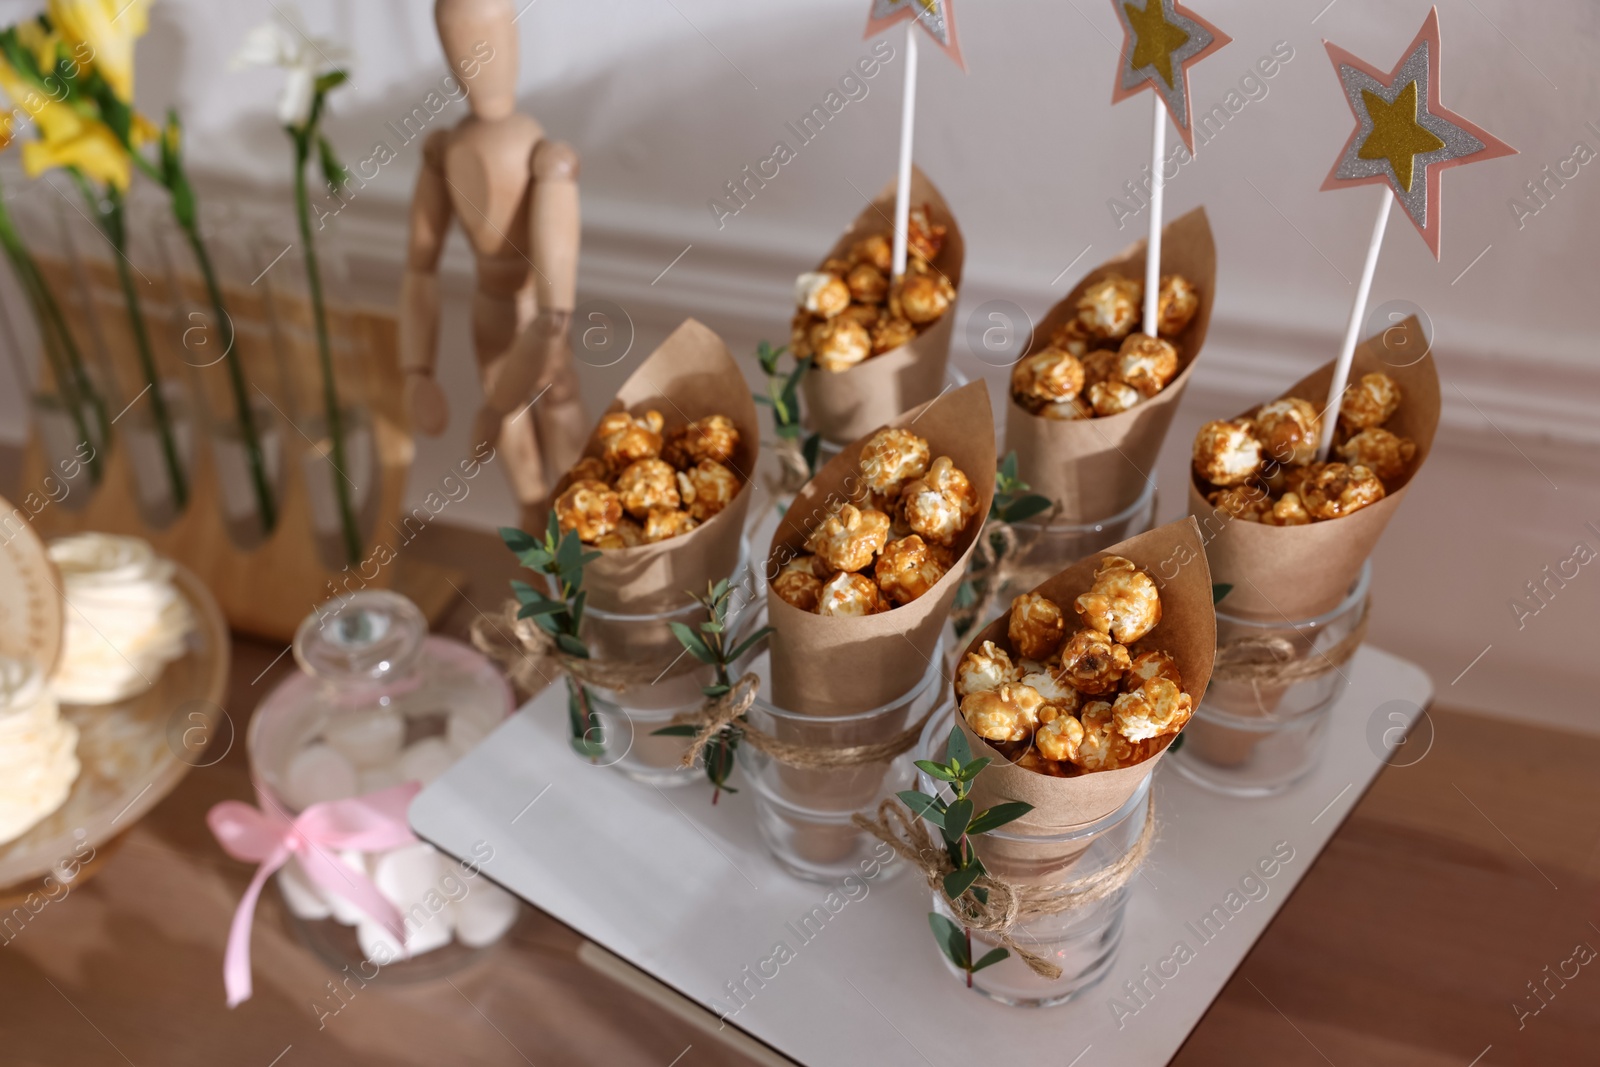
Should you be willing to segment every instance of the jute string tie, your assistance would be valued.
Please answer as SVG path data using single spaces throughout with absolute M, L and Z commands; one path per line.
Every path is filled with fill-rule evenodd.
M 987 891 L 987 900 L 981 903 L 974 897 L 965 894 L 957 911 L 965 927 L 988 934 L 998 944 L 1015 953 L 1036 974 L 1051 981 L 1061 976 L 1061 968 L 1024 948 L 1013 935 L 1017 925 L 1086 907 L 1110 898 L 1127 885 L 1149 854 L 1155 835 L 1154 803 L 1148 801 L 1144 826 L 1131 848 L 1113 864 L 1082 877 L 1048 885 L 1014 884 L 989 873 L 979 876 L 973 884 Z M 922 819 L 916 818 L 896 799 L 885 799 L 879 806 L 876 819 L 860 812 L 853 816 L 854 824 L 886 843 L 923 875 L 930 889 L 942 893 L 943 878 L 956 869 L 943 844 L 934 842 Z

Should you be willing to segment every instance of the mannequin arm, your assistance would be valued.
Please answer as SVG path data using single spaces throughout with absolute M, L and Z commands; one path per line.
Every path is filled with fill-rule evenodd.
M 436 360 L 440 317 L 437 272 L 451 218 L 451 207 L 444 170 L 445 131 L 437 131 L 424 142 L 423 161 L 411 207 L 406 267 L 401 284 L 399 312 L 399 362 L 406 376 L 407 405 L 416 429 L 431 436 L 443 432 L 448 418 L 443 392 L 432 379 Z

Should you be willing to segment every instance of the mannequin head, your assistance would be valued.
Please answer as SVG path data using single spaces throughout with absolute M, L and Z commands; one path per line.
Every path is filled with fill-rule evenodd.
M 443 50 L 452 72 L 469 91 L 467 103 L 474 115 L 486 119 L 499 119 L 514 111 L 518 66 L 518 37 L 512 0 L 436 0 L 435 19 Z

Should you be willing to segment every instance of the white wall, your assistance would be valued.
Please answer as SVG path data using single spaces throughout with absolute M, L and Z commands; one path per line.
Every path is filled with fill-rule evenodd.
M 1373 304 L 1409 300 L 1432 318 L 1445 386 L 1445 426 L 1434 457 L 1379 552 L 1374 640 L 1426 663 L 1447 702 L 1592 727 L 1593 635 L 1600 626 L 1600 579 L 1588 569 L 1522 630 L 1507 602 L 1581 538 L 1600 550 L 1600 474 L 1599 372 L 1593 357 L 1593 244 L 1600 218 L 1600 162 L 1586 166 L 1520 226 L 1507 201 L 1583 143 L 1600 152 L 1599 6 L 1586 1 L 1442 0 L 1445 104 L 1517 146 L 1523 155 L 1450 171 L 1441 263 L 1397 212 L 1376 281 Z M 741 350 L 787 331 L 787 283 L 891 174 L 899 103 L 899 56 L 739 213 L 719 228 L 706 202 L 745 166 L 766 158 L 786 132 L 863 55 L 866 0 L 754 5 L 746 0 L 536 0 L 519 19 L 524 105 L 583 154 L 586 240 L 580 297 L 620 303 L 640 330 L 632 358 L 602 372 L 585 369 L 586 393 L 595 404 L 683 314 L 697 313 Z M 1188 436 L 1199 419 L 1236 411 L 1330 357 L 1351 298 L 1377 190 L 1317 191 L 1353 124 L 1320 41 L 1326 36 L 1388 70 L 1428 13 L 1424 0 L 1209 0 L 1199 8 L 1235 40 L 1192 72 L 1194 100 L 1209 109 L 1281 40 L 1295 54 L 1167 190 L 1170 215 L 1204 203 L 1217 232 L 1221 263 L 1214 334 L 1164 458 L 1165 513 L 1177 513 Z M 1108 105 L 1119 31 L 1104 0 L 958 0 L 969 75 L 924 48 L 917 156 L 961 218 L 970 251 L 962 321 L 982 300 L 1004 296 L 1040 314 L 1090 265 L 1133 240 L 1142 217 L 1120 230 L 1107 203 L 1146 162 L 1149 100 Z M 287 149 L 270 113 L 276 73 L 229 73 L 226 58 L 247 28 L 272 12 L 268 0 L 161 0 L 141 56 L 140 102 L 152 112 L 179 101 L 188 122 L 195 166 L 208 169 L 214 190 L 262 186 L 268 204 L 283 188 Z M 330 0 L 307 10 L 314 29 L 352 43 L 361 57 L 329 128 L 349 159 L 359 159 L 445 75 L 425 2 Z M 413 142 L 340 221 L 375 294 L 391 291 L 418 150 Z M 458 413 L 474 403 L 459 303 L 451 309 L 448 387 Z M 460 447 L 458 432 L 421 452 L 413 485 L 431 485 Z M 512 514 L 498 490 L 475 495 L 459 515 L 489 525 Z M 21 430 L 17 406 L 0 408 L 0 433 Z M 977 370 L 969 354 L 957 329 L 957 361 Z M 1489 645 L 1492 649 L 1453 687 L 1450 681 Z

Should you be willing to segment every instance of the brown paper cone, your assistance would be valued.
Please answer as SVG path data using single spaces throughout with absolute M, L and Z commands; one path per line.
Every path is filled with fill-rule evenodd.
M 1396 379 L 1402 391 L 1402 404 L 1386 428 L 1415 442 L 1418 450 L 1410 470 L 1383 500 L 1342 518 L 1290 528 L 1236 520 L 1207 502 L 1192 474 L 1189 489 L 1190 512 L 1200 520 L 1215 581 L 1233 586 L 1219 608 L 1227 614 L 1244 618 L 1298 621 L 1331 611 L 1344 599 L 1430 452 L 1442 407 L 1437 371 L 1431 353 L 1406 366 L 1396 366 L 1389 353 L 1427 350 L 1428 346 L 1419 321 L 1414 317 L 1363 343 L 1355 350 L 1350 376 L 1353 383 L 1364 374 L 1381 371 Z M 1332 361 L 1283 392 L 1282 397 L 1300 397 L 1324 408 L 1333 370 Z M 1403 340 L 1390 335 L 1404 330 Z
M 1017 452 L 1019 476 L 1036 492 L 1061 505 L 1058 521 L 1066 523 L 1093 522 L 1116 514 L 1133 505 L 1154 473 L 1158 454 L 1207 334 L 1215 294 L 1216 252 L 1205 209 L 1198 208 L 1168 224 L 1163 231 L 1162 272 L 1182 274 L 1198 287 L 1201 305 L 1190 325 L 1174 340 L 1179 352 L 1180 371 L 1161 393 L 1120 415 L 1064 422 L 1031 414 L 1012 401 L 1008 402 L 1005 450 Z M 1143 281 L 1146 242 L 1141 240 L 1085 276 L 1066 298 L 1054 306 L 1035 332 L 1030 352 L 1044 349 L 1054 332 L 1074 315 L 1077 301 L 1089 286 L 1112 272 Z
M 837 372 L 815 369 L 806 375 L 802 384 L 806 414 L 811 429 L 831 443 L 841 444 L 863 437 L 907 410 L 935 398 L 943 387 L 956 310 L 954 303 L 944 316 L 906 345 L 869 358 L 847 370 Z M 931 220 L 948 228 L 942 249 L 933 264 L 959 291 L 965 256 L 964 238 L 942 195 L 919 169 L 912 168 L 911 205 L 927 204 Z M 824 259 L 844 255 L 855 242 L 878 233 L 892 233 L 896 183 L 891 181 L 836 243 Z
M 739 450 L 729 465 L 745 480 L 742 489 L 727 508 L 689 533 L 654 544 L 606 551 L 585 568 L 584 581 L 589 607 L 608 612 L 635 615 L 666 611 L 685 606 L 710 583 L 729 577 L 738 557 L 744 524 L 754 490 L 752 480 L 759 454 L 760 429 L 754 403 L 743 375 L 723 341 L 705 325 L 688 318 L 629 376 L 606 413 L 626 410 L 637 415 L 653 409 L 662 413 L 668 430 L 716 413 L 728 416 L 740 432 Z M 599 456 L 598 422 L 584 449 L 584 456 Z M 556 489 L 564 491 L 569 479 L 564 477 Z
M 1161 591 L 1162 621 L 1139 643 L 1144 647 L 1164 650 L 1176 659 L 1185 689 L 1197 708 L 1207 691 L 1217 641 L 1211 577 L 1197 522 L 1186 518 L 1131 538 L 1074 564 L 1033 590 L 1072 612 L 1073 601 L 1092 586 L 1094 569 L 1105 555 L 1129 558 L 1153 578 Z M 1033 804 L 1033 811 L 1003 828 L 1008 835 L 1058 835 L 1090 824 L 1118 810 L 1149 776 L 1176 734 L 1162 739 L 1160 750 L 1152 757 L 1131 767 L 1058 779 L 1016 766 L 968 728 L 959 713 L 956 718 L 974 752 L 994 760 L 974 781 L 970 796 L 979 812 L 1008 800 Z M 1046 881 L 1088 847 L 1092 839 L 1082 839 L 1069 844 L 1016 842 L 983 835 L 975 841 L 980 857 L 993 873 L 1017 881 Z M 968 651 L 989 640 L 1007 648 L 1008 611 L 972 638 Z
M 895 417 L 887 425 L 908 428 L 929 441 L 933 457 L 947 456 L 967 475 L 979 495 L 980 509 L 956 543 L 957 562 L 929 592 L 913 602 L 884 613 L 858 618 L 834 618 L 803 612 L 774 595 L 768 597 L 769 622 L 776 630 L 770 641 L 773 702 L 786 710 L 819 716 L 846 715 L 886 705 L 914 688 L 932 662 L 943 626 L 992 501 L 995 470 L 994 431 L 987 386 L 980 380 Z M 876 426 L 849 445 L 810 480 L 793 501 L 775 532 L 766 568 L 769 582 L 787 561 L 805 553 L 809 534 L 839 505 L 856 497 L 860 486 L 859 452 L 866 439 L 882 427 Z

